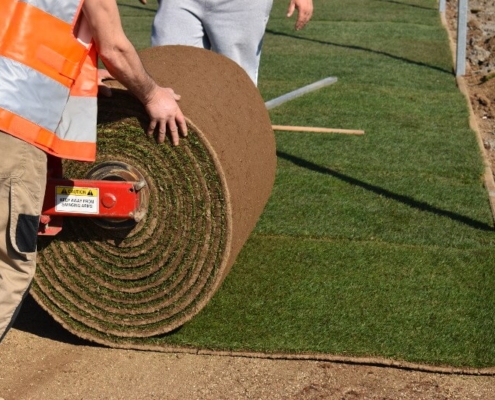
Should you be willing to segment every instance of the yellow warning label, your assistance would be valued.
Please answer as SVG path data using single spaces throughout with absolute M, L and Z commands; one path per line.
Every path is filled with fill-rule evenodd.
M 94 197 L 98 197 L 99 193 L 99 189 L 97 188 L 74 187 L 70 187 L 58 186 L 56 188 L 56 195 L 81 196 Z

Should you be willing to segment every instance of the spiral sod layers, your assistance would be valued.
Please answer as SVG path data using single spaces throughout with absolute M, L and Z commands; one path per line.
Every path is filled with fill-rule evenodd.
M 98 163 L 108 160 L 123 162 L 134 166 L 143 174 L 150 189 L 148 213 L 142 221 L 131 229 L 105 229 L 90 218 L 65 218 L 62 233 L 47 244 L 41 243 L 38 259 L 38 268 L 33 289 L 34 295 L 68 329 L 85 338 L 130 337 L 147 337 L 167 332 L 181 325 L 212 293 L 228 258 L 229 224 L 229 204 L 218 168 L 208 149 L 201 141 L 197 133 L 191 130 L 190 137 L 177 149 L 167 146 L 158 146 L 151 140 L 144 138 L 140 127 L 121 123 L 100 130 Z M 65 176 L 84 178 L 93 165 L 85 163 L 64 162 Z
M 210 51 L 182 46 L 165 46 L 145 50 L 140 54 L 146 69 L 160 85 L 172 87 L 181 95 L 180 106 L 188 120 L 189 134 L 176 148 L 168 144 L 158 145 L 142 132 L 149 122 L 141 104 L 125 90 L 114 88 L 112 97 L 99 99 L 98 147 L 96 164 L 64 161 L 64 177 L 84 180 L 99 166 L 111 163 L 133 167 L 147 183 L 149 202 L 145 216 L 139 223 L 121 226 L 118 221 L 108 221 L 110 226 L 90 217 L 64 217 L 63 232 L 52 238 L 41 237 L 39 241 L 38 266 L 31 292 L 38 303 L 69 331 L 83 338 L 114 347 L 159 348 L 166 338 L 165 334 L 182 325 L 202 310 L 222 283 L 262 212 L 273 187 L 276 163 L 275 142 L 271 125 L 263 100 L 245 72 L 233 62 Z

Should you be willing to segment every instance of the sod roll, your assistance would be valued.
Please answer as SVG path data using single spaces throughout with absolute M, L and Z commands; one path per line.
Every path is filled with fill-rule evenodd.
M 203 309 L 222 283 L 262 212 L 273 186 L 276 165 L 275 142 L 270 120 L 259 92 L 242 69 L 226 58 L 209 51 L 183 46 L 164 46 L 144 50 L 140 54 L 146 69 L 160 85 L 173 88 L 181 96 L 180 105 L 188 121 L 189 135 L 177 148 L 168 143 L 159 145 L 142 132 L 149 120 L 141 104 L 124 89 L 113 88 L 113 97 L 99 99 L 98 154 L 96 164 L 64 161 L 65 178 L 86 179 L 92 169 L 103 163 L 119 163 L 132 166 L 145 178 L 150 195 L 146 216 L 135 225 L 110 229 L 92 218 L 78 217 L 65 217 L 62 233 L 52 238 L 39 237 L 38 266 L 31 292 L 36 301 L 69 331 L 80 337 L 111 346 L 146 347 L 144 338 L 153 338 L 178 328 Z

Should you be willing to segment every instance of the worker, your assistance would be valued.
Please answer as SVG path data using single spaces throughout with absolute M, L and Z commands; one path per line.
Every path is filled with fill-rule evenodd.
M 177 102 L 180 98 L 172 89 L 160 87 L 146 72 L 135 50 L 123 32 L 116 0 L 1 0 L 0 6 L 0 146 L 2 153 L 0 164 L 0 342 L 5 336 L 17 314 L 35 273 L 37 232 L 45 190 L 47 170 L 47 153 L 62 158 L 94 162 L 96 150 L 96 116 L 98 77 L 96 54 L 98 54 L 109 73 L 127 87 L 143 104 L 149 116 L 148 135 L 156 134 L 157 143 L 163 143 L 168 132 L 173 145 L 178 145 L 180 135 L 187 136 L 186 122 Z
M 153 22 L 151 42 L 152 46 L 167 45 L 187 45 L 212 50 L 233 60 L 245 70 L 253 82 L 257 85 L 262 42 L 272 6 L 273 0 L 159 0 L 159 6 Z M 295 24 L 295 30 L 303 29 L 312 17 L 313 9 L 313 0 L 290 0 L 286 17 L 291 17 L 296 9 L 298 14 Z M 140 0 L 145 5 L 148 0 Z

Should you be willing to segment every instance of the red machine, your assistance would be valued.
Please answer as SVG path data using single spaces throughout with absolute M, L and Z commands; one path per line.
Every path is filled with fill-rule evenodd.
M 48 173 L 46 191 L 38 233 L 39 235 L 54 236 L 62 230 L 62 221 L 64 216 L 94 218 L 95 222 L 107 228 L 119 227 L 133 225 L 142 220 L 147 211 L 149 196 L 149 191 L 145 179 L 137 169 L 125 163 L 116 161 L 100 163 L 89 172 L 86 180 L 62 179 L 62 164 L 60 159 L 55 157 L 49 157 L 48 164 Z

